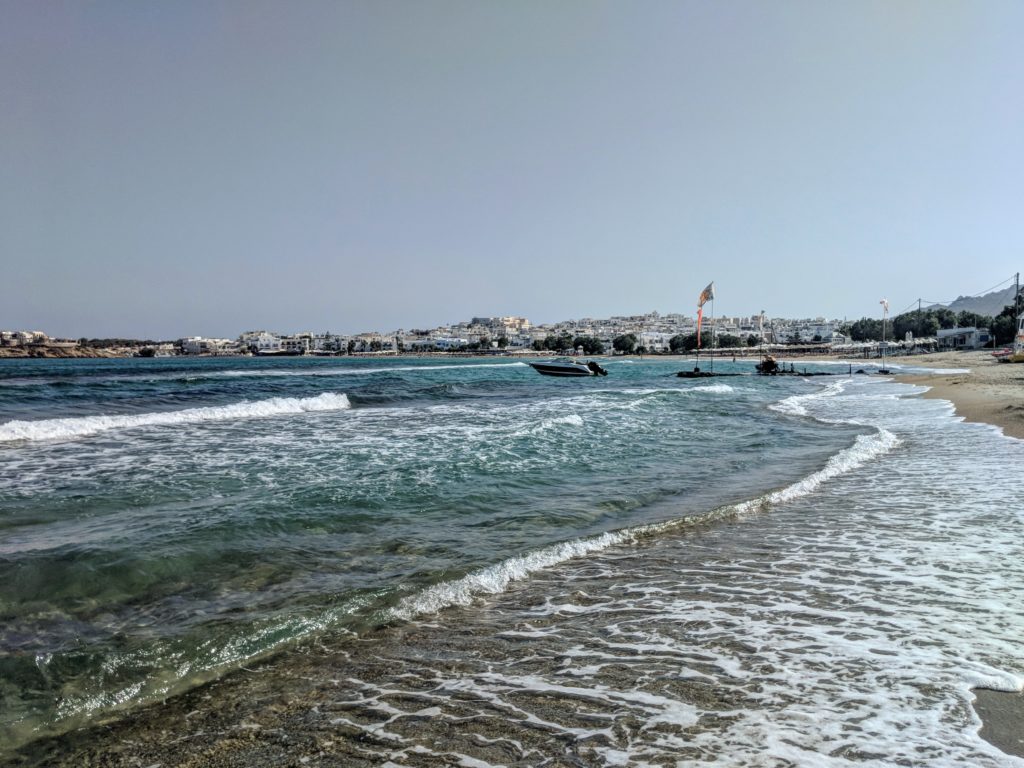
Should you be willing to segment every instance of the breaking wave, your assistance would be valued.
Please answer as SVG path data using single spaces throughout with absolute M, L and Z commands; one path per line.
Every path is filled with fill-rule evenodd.
M 704 392 L 720 394 L 725 394 L 732 393 L 736 391 L 732 386 L 724 384 L 714 384 L 710 385 L 702 385 L 689 388 L 688 391 L 699 392 Z
M 469 605 L 476 596 L 503 593 L 511 582 L 524 579 L 534 572 L 551 567 L 570 559 L 624 544 L 632 543 L 660 534 L 710 521 L 737 517 L 791 501 L 810 494 L 828 480 L 852 471 L 889 452 L 901 442 L 894 434 L 879 428 L 876 434 L 858 436 L 851 446 L 830 457 L 823 468 L 789 485 L 746 501 L 723 506 L 697 515 L 608 532 L 592 537 L 576 539 L 540 549 L 470 573 L 459 579 L 434 585 L 401 601 L 391 612 L 395 618 L 409 620 L 419 615 L 435 613 L 447 607 Z
M 514 438 L 535 435 L 548 430 L 562 426 L 566 426 L 579 427 L 583 426 L 583 418 L 577 414 L 570 414 L 564 416 L 549 418 L 545 419 L 535 426 L 513 432 L 510 436 Z
M 175 411 L 146 413 L 134 415 L 104 415 L 31 421 L 11 421 L 0 425 L 0 442 L 59 440 L 74 439 L 108 431 L 141 427 L 164 426 L 267 417 L 314 412 L 342 410 L 352 407 L 344 393 L 324 393 L 310 398 L 275 398 L 259 401 L 247 401 L 221 406 L 201 407 Z
M 288 377 L 366 375 L 386 373 L 406 373 L 424 371 L 447 371 L 470 370 L 490 368 L 527 367 L 526 363 L 519 361 L 503 363 L 458 364 L 410 366 L 385 366 L 369 368 L 350 367 L 330 368 L 319 368 L 313 367 L 285 370 L 273 370 L 263 369 L 243 370 L 237 369 L 208 373 L 208 377 Z

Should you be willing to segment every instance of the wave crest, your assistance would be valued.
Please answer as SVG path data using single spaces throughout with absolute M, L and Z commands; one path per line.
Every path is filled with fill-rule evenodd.
M 434 585 L 417 594 L 405 598 L 391 612 L 396 619 L 410 620 L 419 615 L 433 613 L 455 605 L 469 605 L 476 596 L 502 593 L 512 581 L 524 579 L 536 571 L 554 566 L 569 559 L 712 520 L 733 518 L 808 495 L 828 480 L 851 471 L 890 451 L 900 443 L 899 438 L 888 430 L 879 429 L 875 434 L 858 436 L 850 447 L 830 457 L 823 468 L 790 485 L 747 501 L 720 507 L 698 515 L 604 533 L 590 538 L 576 539 L 540 549 L 470 573 L 459 579 Z
M 0 425 L 0 443 L 11 442 L 73 439 L 113 430 L 155 426 L 163 426 L 266 417 L 294 414 L 348 409 L 352 406 L 344 393 L 328 393 L 308 398 L 275 398 L 259 401 L 244 401 L 228 405 L 192 408 L 183 410 L 132 415 L 104 415 L 31 421 L 11 421 Z

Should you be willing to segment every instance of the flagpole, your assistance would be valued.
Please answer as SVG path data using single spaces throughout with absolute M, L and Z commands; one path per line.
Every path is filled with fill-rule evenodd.
M 712 295 L 711 304 L 712 314 L 711 318 L 712 332 L 712 338 L 710 364 L 710 372 L 713 373 L 713 368 L 715 353 L 715 324 L 714 319 L 715 315 L 714 310 L 714 298 Z
M 697 353 L 694 371 L 695 374 L 699 372 L 699 352 L 701 345 L 703 310 L 703 306 L 709 299 L 712 303 L 712 339 L 711 360 L 712 374 L 713 372 L 714 346 L 714 290 L 712 281 L 701 293 L 698 299 L 696 346 Z
M 701 333 L 702 308 L 699 305 L 698 309 L 696 341 L 696 355 L 694 372 L 699 372 L 699 367 L 700 337 Z
M 883 307 L 882 330 L 881 359 L 881 368 L 879 373 L 886 374 L 888 373 L 885 364 L 886 341 L 885 337 L 886 327 L 886 321 L 889 307 L 887 299 L 883 299 L 879 302 Z

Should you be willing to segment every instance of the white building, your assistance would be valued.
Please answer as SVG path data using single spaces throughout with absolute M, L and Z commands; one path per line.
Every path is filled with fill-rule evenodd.
M 980 329 L 973 327 L 967 328 L 940 329 L 937 334 L 938 349 L 979 349 L 992 342 L 992 337 L 988 329 Z
M 215 339 L 196 336 L 181 339 L 176 343 L 184 355 L 211 355 L 234 354 L 238 352 L 236 342 L 229 339 Z
M 280 352 L 282 348 L 281 338 L 279 334 L 261 330 L 262 331 L 252 331 L 241 334 L 238 339 L 239 343 L 243 348 L 251 350 L 257 353 Z
M 647 352 L 657 353 L 670 351 L 670 341 L 673 334 L 661 332 L 646 331 L 639 334 L 639 344 L 646 348 Z

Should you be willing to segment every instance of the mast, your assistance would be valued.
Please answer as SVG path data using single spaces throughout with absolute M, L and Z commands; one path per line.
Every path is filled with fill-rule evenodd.
M 1020 306 L 1020 274 L 1018 271 L 1015 276 L 1015 310 L 1017 326 L 1016 327 L 1016 334 L 1014 340 L 1014 349 L 1015 353 L 1024 352 L 1024 316 L 1022 316 Z
M 921 312 L 921 307 L 922 299 L 918 298 L 917 323 L 917 335 L 919 339 L 922 337 Z
M 759 363 L 764 363 L 764 322 L 765 312 L 762 308 L 759 315 Z
M 887 299 L 883 298 L 879 303 L 883 306 L 882 333 L 881 356 L 882 363 L 880 373 L 886 373 L 885 362 L 886 341 L 885 337 L 886 325 L 886 320 L 889 307 Z
M 713 319 L 714 285 L 713 280 L 701 293 L 698 298 L 697 327 L 696 341 L 697 357 L 694 372 L 699 372 L 699 352 L 701 344 L 701 335 L 703 312 L 703 306 L 709 299 L 712 303 L 712 323 Z M 713 371 L 714 333 L 713 331 L 712 344 L 712 373 Z
M 713 369 L 715 354 L 715 342 L 716 338 L 715 331 L 714 295 L 712 292 L 711 301 L 711 315 L 712 337 L 710 363 L 710 372 L 713 373 Z

